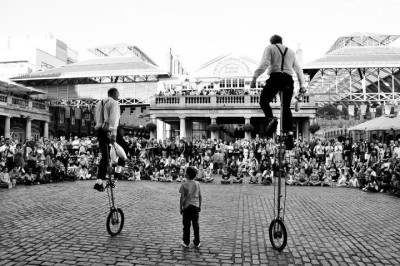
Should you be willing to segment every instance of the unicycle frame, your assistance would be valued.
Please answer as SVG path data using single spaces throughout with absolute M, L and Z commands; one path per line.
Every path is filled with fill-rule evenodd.
M 108 164 L 107 168 L 108 176 L 108 180 L 106 186 L 109 203 L 110 209 L 111 210 L 117 209 L 115 205 L 115 201 L 113 189 L 113 185 L 111 175 L 112 177 L 112 165 L 110 155 L 110 147 L 107 147 L 107 154 Z M 107 145 L 109 145 L 108 143 Z M 110 193 L 109 191 L 110 189 Z
M 282 168 L 282 150 L 283 146 L 282 144 L 283 140 L 282 136 L 281 136 L 279 137 L 278 138 L 279 143 L 278 160 L 278 167 L 279 171 L 278 176 L 278 188 L 277 207 L 277 211 L 275 219 L 276 218 L 281 219 L 280 213 L 281 209 L 281 197 L 282 197 L 281 192 L 281 188 Z M 282 131 L 283 129 L 282 125 L 283 109 L 283 91 L 280 91 L 280 104 L 281 108 L 280 113 L 280 122 L 279 126 L 280 130 L 279 134 L 282 135 Z

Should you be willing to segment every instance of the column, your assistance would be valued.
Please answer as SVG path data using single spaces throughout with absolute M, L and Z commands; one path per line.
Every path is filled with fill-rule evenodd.
M 185 118 L 187 117 L 182 116 L 178 117 L 180 118 L 180 139 L 185 138 L 186 138 L 186 123 Z
M 217 132 L 211 131 L 211 141 L 214 141 L 212 140 L 217 139 Z M 210 117 L 211 119 L 211 124 L 216 124 L 217 117 Z
M 308 119 L 304 122 L 303 127 L 303 139 L 307 140 L 309 143 L 310 139 L 310 131 L 309 133 L 310 120 Z
M 7 116 L 5 116 L 5 120 L 4 135 L 5 138 L 9 138 L 11 137 L 10 134 L 10 121 L 11 117 Z
M 281 129 L 280 122 L 281 124 L 281 119 L 279 116 L 278 118 L 277 122 L 278 120 L 277 127 L 275 137 L 280 135 L 281 134 L 280 127 Z
M 48 121 L 44 121 L 44 130 L 43 135 L 45 139 L 47 138 L 48 140 L 49 134 L 49 123 Z
M 245 139 L 250 139 L 251 137 L 251 132 L 245 132 Z M 244 117 L 245 119 L 245 124 L 250 124 L 250 121 L 251 117 Z
M 31 138 L 31 124 L 32 120 L 29 116 L 27 119 L 26 117 L 26 140 L 30 140 Z
M 157 139 L 157 129 L 152 131 L 150 133 L 150 139 Z M 153 124 L 157 125 L 157 120 L 155 116 L 153 115 L 150 116 L 150 117 Z

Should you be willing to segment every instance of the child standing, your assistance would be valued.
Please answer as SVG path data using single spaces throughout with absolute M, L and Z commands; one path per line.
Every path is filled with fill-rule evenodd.
M 180 212 L 183 216 L 183 240 L 181 244 L 183 247 L 188 248 L 190 241 L 190 228 L 191 224 L 193 225 L 194 237 L 193 243 L 196 248 L 200 247 L 199 222 L 199 212 L 201 211 L 202 197 L 199 182 L 194 180 L 197 174 L 197 170 L 193 167 L 188 167 L 186 170 L 186 175 L 187 181 L 182 184 L 179 191 L 181 195 L 180 200 Z

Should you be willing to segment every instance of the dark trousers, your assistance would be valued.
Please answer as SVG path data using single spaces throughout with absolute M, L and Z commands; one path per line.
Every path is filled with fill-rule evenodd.
M 109 154 L 110 150 L 109 147 L 110 141 L 108 137 L 107 132 L 101 129 L 100 128 L 97 132 L 99 144 L 99 148 L 102 154 L 101 159 L 99 165 L 98 174 L 98 178 L 101 179 L 106 180 L 107 168 L 109 161 Z M 123 148 L 126 153 L 128 149 L 128 148 L 127 144 L 123 138 L 121 132 L 120 134 L 120 130 L 117 130 L 116 142 Z M 118 161 L 118 165 L 123 166 L 126 164 L 123 160 L 119 159 Z
M 290 105 L 293 94 L 294 84 L 292 76 L 285 73 L 272 73 L 266 83 L 261 93 L 260 100 L 260 105 L 267 119 L 268 118 L 272 118 L 273 114 L 270 105 L 277 93 L 281 91 L 283 92 L 283 96 L 281 100 L 283 104 L 283 116 L 281 119 L 283 132 L 293 131 L 293 120 Z
M 183 225 L 183 242 L 187 245 L 189 245 L 190 241 L 190 229 L 192 223 L 194 234 L 194 238 L 193 242 L 196 246 L 200 243 L 199 228 L 199 208 L 195 206 L 191 205 L 183 211 L 183 221 L 182 219 Z

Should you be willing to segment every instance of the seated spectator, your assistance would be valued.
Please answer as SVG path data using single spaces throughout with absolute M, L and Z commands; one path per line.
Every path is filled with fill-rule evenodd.
M 214 181 L 214 178 L 212 176 L 212 172 L 210 167 L 207 167 L 205 172 L 204 175 L 204 182 L 209 183 Z
M 266 185 L 270 185 L 272 182 L 272 178 L 274 175 L 273 171 L 269 168 L 263 171 L 265 172 L 262 173 L 261 180 L 261 184 Z
M 292 166 L 289 170 L 287 177 L 286 184 L 287 185 L 296 185 L 296 182 L 294 173 L 294 169 Z
M 83 166 L 79 168 L 78 173 L 78 179 L 83 180 L 91 179 L 91 175 L 89 173 L 86 165 L 83 165 Z
M 379 192 L 379 187 L 376 181 L 376 176 L 375 172 L 371 172 L 371 175 L 370 173 L 368 177 L 367 175 L 367 183 L 363 191 L 375 192 Z
M 5 172 L 5 169 L 8 167 L 4 167 L 1 172 L 0 175 L 0 187 L 3 188 L 12 188 L 12 185 L 9 174 Z
M 313 170 L 310 176 L 310 179 L 309 184 L 312 186 L 320 186 L 322 183 L 322 181 L 320 181 L 320 177 L 318 173 L 318 169 L 317 168 L 313 168 Z
M 185 174 L 185 168 L 183 167 L 181 167 L 179 171 L 178 178 L 177 177 L 177 182 L 184 182 L 186 181 Z
M 243 183 L 243 178 L 244 176 L 243 171 L 240 167 L 236 175 L 237 176 L 233 176 L 232 181 L 232 183 Z
M 327 171 L 325 175 L 321 184 L 321 186 L 332 186 L 332 182 L 331 171 Z
M 230 172 L 229 170 L 228 172 L 228 167 L 226 166 L 221 170 L 222 178 L 221 183 L 224 184 L 229 184 L 231 183 Z
M 261 174 L 256 170 L 255 166 L 254 166 L 250 169 L 249 174 L 250 178 L 249 183 L 252 184 L 258 184 L 258 178 L 259 178 Z
M 357 177 L 358 175 L 358 173 L 356 173 L 350 178 L 349 183 L 349 187 L 353 187 L 358 188 L 359 186 L 359 182 Z
M 305 186 L 309 185 L 309 179 L 305 172 L 305 169 L 303 168 L 301 168 L 299 173 L 297 183 L 296 185 Z
M 155 166 L 154 168 L 154 172 L 152 177 L 151 175 L 151 180 L 154 181 L 159 181 L 160 175 L 160 171 L 158 166 Z
M 338 179 L 338 183 L 337 184 L 338 187 L 347 187 L 348 185 L 348 171 L 347 173 L 346 169 L 341 169 L 341 173 Z
M 195 180 L 201 182 L 203 182 L 205 177 L 205 173 L 204 171 L 203 166 L 201 163 L 199 166 Z

